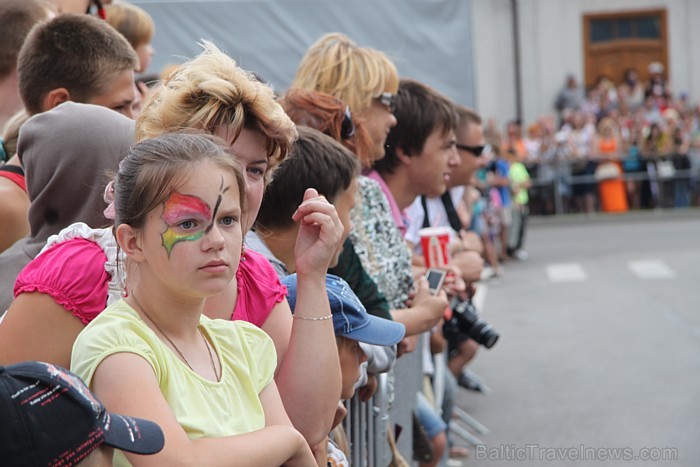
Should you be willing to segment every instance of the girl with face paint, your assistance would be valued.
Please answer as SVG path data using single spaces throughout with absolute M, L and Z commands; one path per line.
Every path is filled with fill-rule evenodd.
M 318 319 L 330 315 L 325 287 L 325 274 L 341 240 L 343 227 L 334 206 L 310 189 L 301 205 L 315 212 L 309 223 L 303 223 L 296 244 L 296 264 L 300 277 L 300 298 L 296 303 L 293 319 L 284 289 L 271 265 L 261 254 L 246 248 L 234 278 L 225 290 L 206 301 L 205 314 L 211 318 L 242 320 L 255 324 L 271 336 L 277 352 L 277 369 L 275 378 L 285 407 L 294 425 L 313 447 L 321 442 L 329 432 L 337 406 L 341 377 L 332 322 Z M 242 165 L 246 182 L 246 208 L 241 221 L 244 233 L 253 226 L 262 202 L 263 194 L 276 168 L 287 155 L 296 137 L 295 126 L 278 103 L 272 89 L 257 77 L 243 70 L 230 58 L 210 43 L 204 43 L 204 53 L 178 67 L 143 109 L 136 122 L 136 139 L 140 140 L 187 128 L 212 133 L 226 141 L 230 155 Z M 308 384 L 322 379 L 325 384 Z M 316 229 L 320 224 L 327 228 Z
M 239 321 L 211 320 L 203 315 L 205 299 L 224 290 L 231 281 L 239 264 L 243 233 L 241 223 L 245 202 L 245 183 L 240 167 L 211 136 L 172 134 L 139 143 L 130 150 L 115 179 L 115 229 L 119 247 L 123 250 L 132 279 L 128 296 L 105 309 L 79 336 L 74 345 L 71 365 L 107 407 L 135 415 L 140 414 L 159 423 L 168 441 L 157 457 L 158 464 L 180 462 L 213 465 L 227 459 L 240 465 L 313 465 L 313 454 L 302 436 L 289 422 L 273 378 L 277 361 L 272 339 L 255 325 Z M 140 465 L 141 455 L 115 453 L 115 464 Z

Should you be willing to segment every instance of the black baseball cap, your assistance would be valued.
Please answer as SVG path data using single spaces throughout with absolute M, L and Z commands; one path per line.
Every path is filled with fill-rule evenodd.
M 150 421 L 110 413 L 95 397 L 90 390 L 78 376 L 58 366 L 41 362 L 25 362 L 0 368 L 0 463 L 4 466 L 73 466 L 85 459 L 88 455 L 103 444 L 125 451 L 140 454 L 152 454 L 160 451 L 164 444 L 164 436 L 160 426 Z

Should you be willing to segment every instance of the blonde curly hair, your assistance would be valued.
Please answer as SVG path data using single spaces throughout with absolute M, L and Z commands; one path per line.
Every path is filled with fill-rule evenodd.
M 394 64 L 383 52 L 371 48 L 358 46 L 342 33 L 332 33 L 325 35 L 310 47 L 302 59 L 291 87 L 324 92 L 337 98 L 349 105 L 352 112 L 357 114 L 370 107 L 373 99 L 385 92 L 396 93 L 399 85 L 398 73 Z
M 286 156 L 297 136 L 295 125 L 277 102 L 273 90 L 251 73 L 240 68 L 232 58 L 222 52 L 212 42 L 202 41 L 203 52 L 193 59 L 179 66 L 166 78 L 158 91 L 147 101 L 136 122 L 136 140 L 139 141 L 168 133 L 195 129 L 213 133 L 220 127 L 228 127 L 233 134 L 233 142 L 237 139 L 244 128 L 263 135 L 268 160 L 267 183 L 271 178 L 273 171 Z

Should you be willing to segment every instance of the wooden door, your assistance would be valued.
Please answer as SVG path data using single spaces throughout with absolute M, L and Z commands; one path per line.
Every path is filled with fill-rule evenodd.
M 585 85 L 590 88 L 603 76 L 607 77 L 617 84 L 622 83 L 626 69 L 635 69 L 643 82 L 648 79 L 648 65 L 655 61 L 664 65 L 666 80 L 670 75 L 668 64 L 666 9 L 659 10 L 629 11 L 600 14 L 588 14 L 583 17 L 585 69 Z

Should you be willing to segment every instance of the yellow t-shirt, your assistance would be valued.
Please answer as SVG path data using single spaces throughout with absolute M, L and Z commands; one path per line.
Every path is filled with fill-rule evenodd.
M 249 323 L 240 321 L 212 320 L 202 315 L 200 325 L 212 344 L 220 360 L 222 368 L 221 382 L 214 382 L 203 378 L 194 372 L 168 347 L 159 338 L 123 299 L 107 308 L 80 333 L 73 347 L 71 363 L 71 370 L 78 374 L 89 386 L 95 371 L 100 362 L 110 355 L 122 352 L 134 353 L 145 359 L 152 367 L 162 393 L 178 421 L 191 439 L 205 437 L 214 438 L 247 433 L 265 427 L 265 417 L 258 395 L 272 380 L 276 366 L 276 354 L 272 340 L 265 332 Z M 122 453 L 116 452 L 113 465 L 129 465 Z

